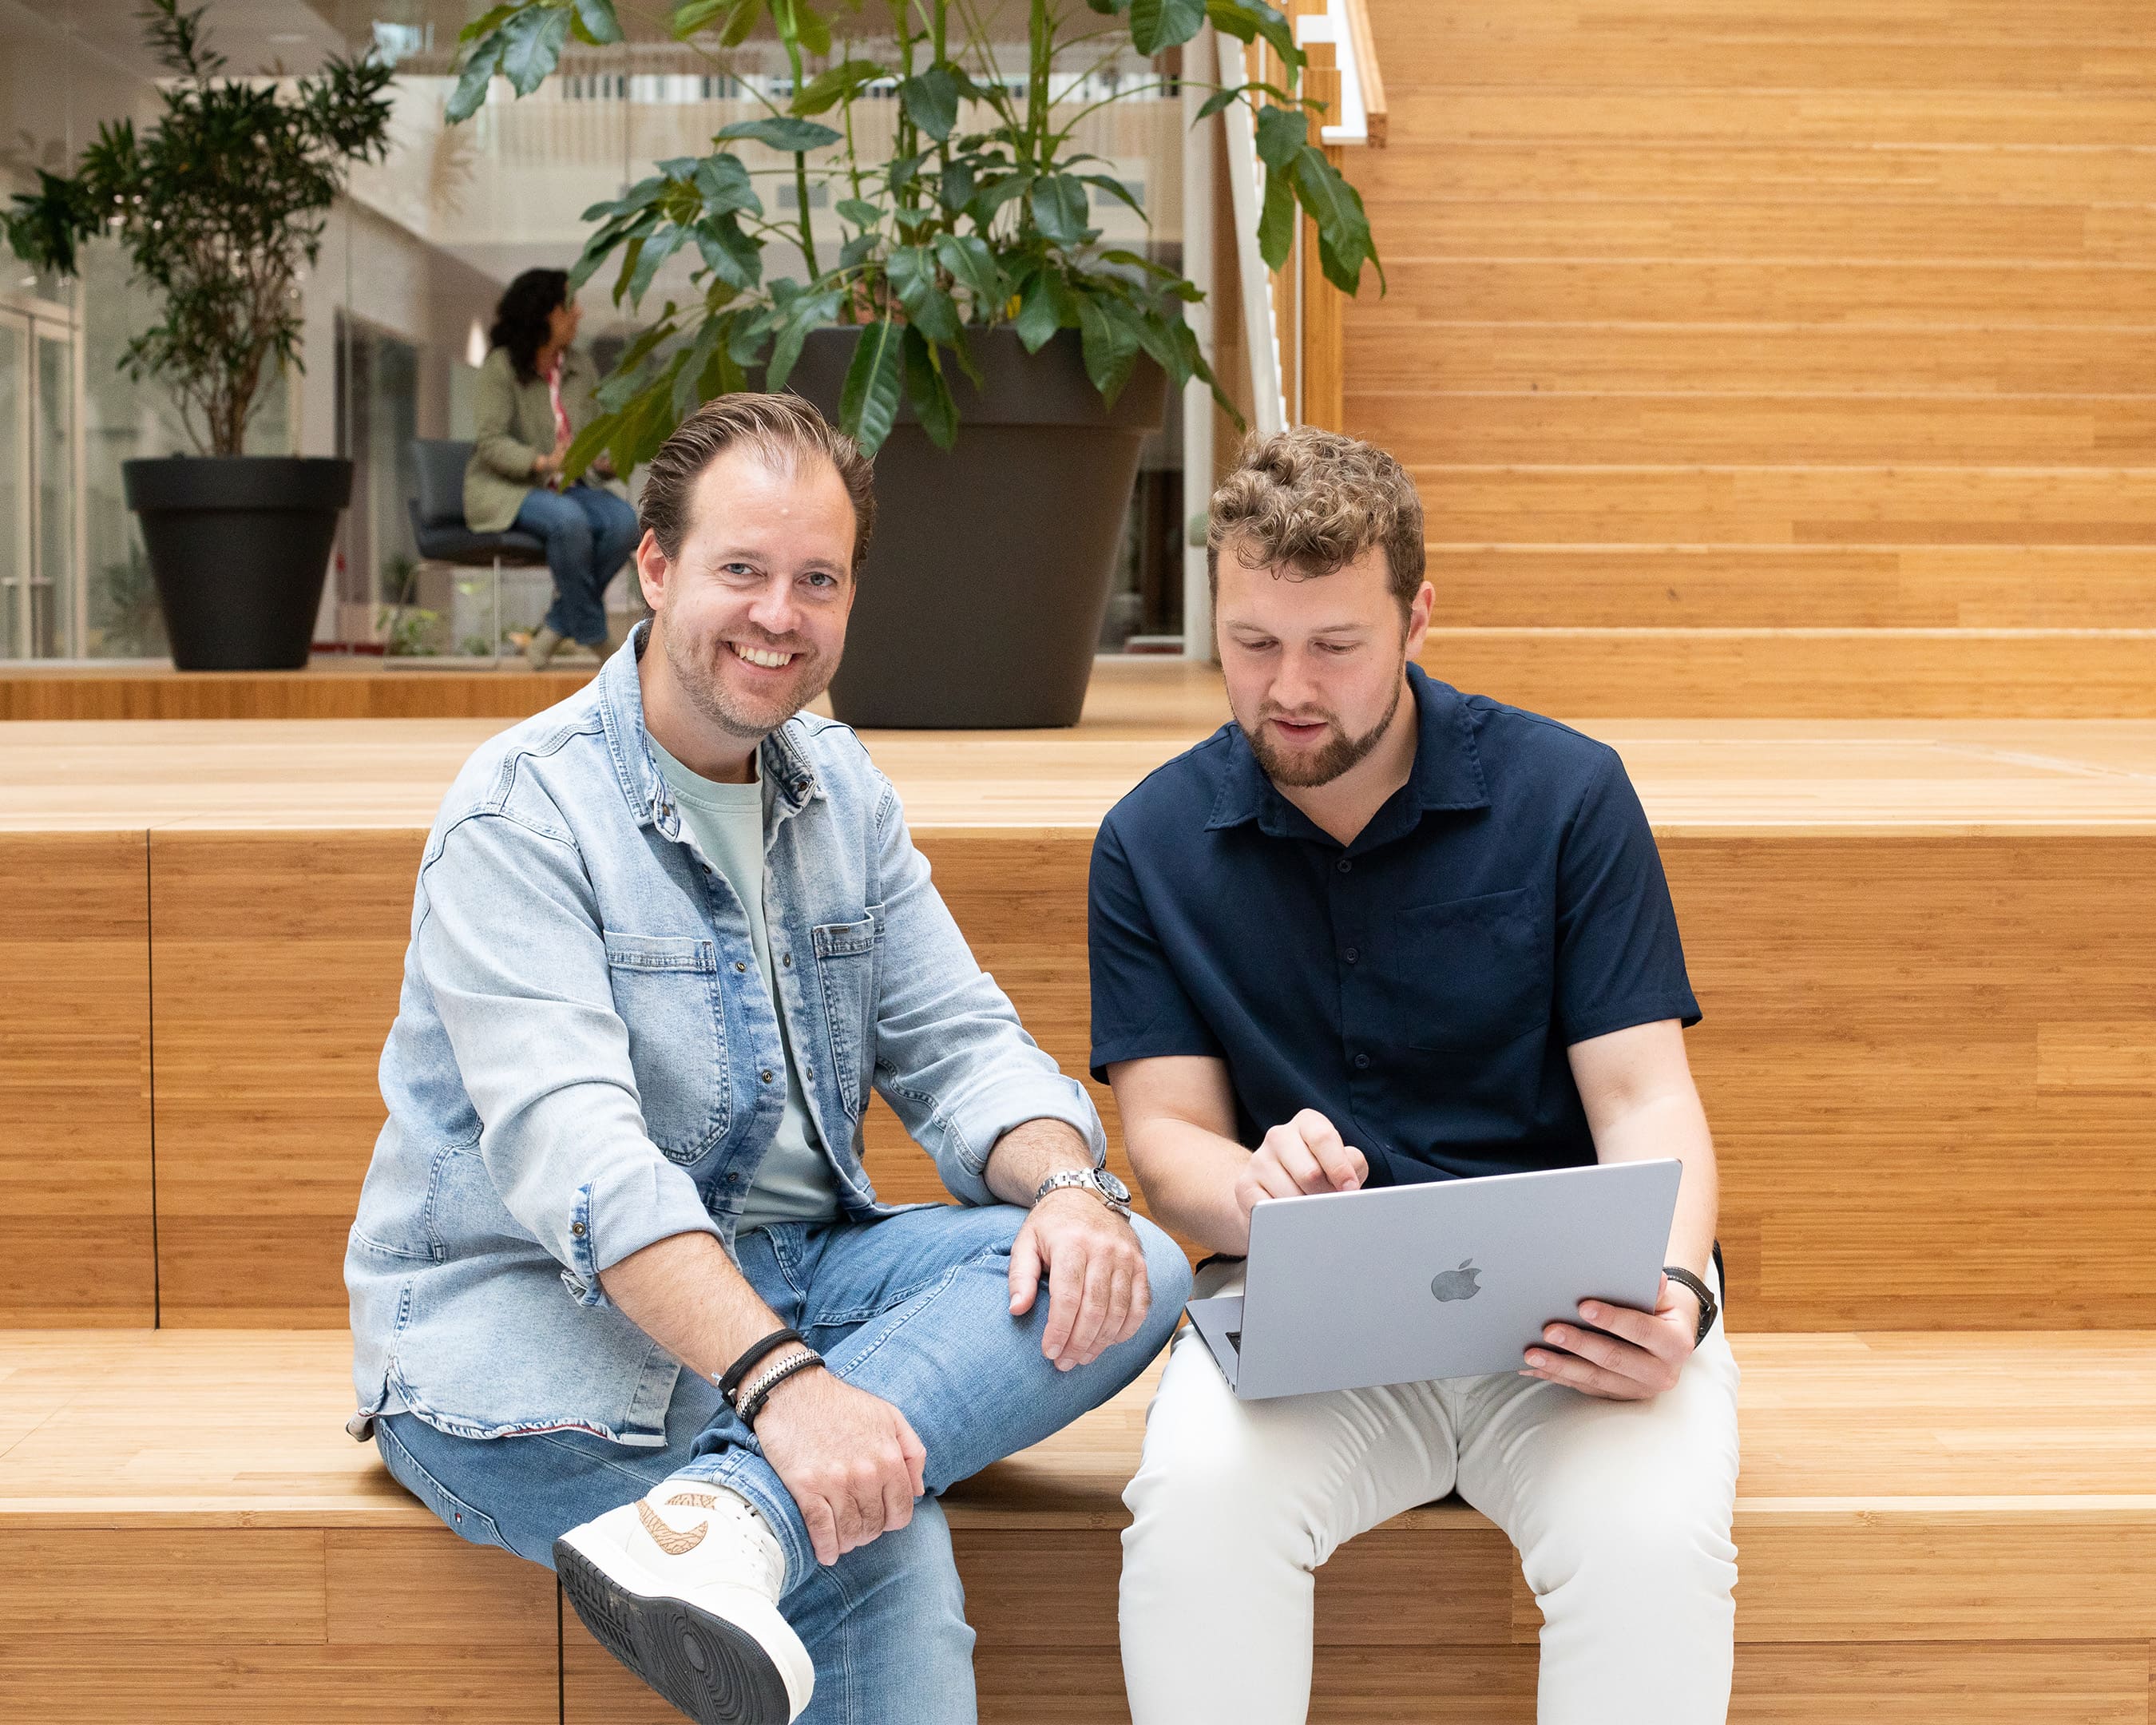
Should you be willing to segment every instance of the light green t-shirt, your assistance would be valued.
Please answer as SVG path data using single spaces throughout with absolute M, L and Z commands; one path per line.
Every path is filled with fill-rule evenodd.
M 775 1135 L 746 1194 L 739 1226 L 747 1229 L 781 1221 L 828 1221 L 838 1214 L 836 1181 L 808 1112 L 776 984 L 763 905 L 764 846 L 762 787 L 759 781 L 740 785 L 708 780 L 684 766 L 653 739 L 648 739 L 661 773 L 675 794 L 684 821 L 706 858 L 733 886 L 747 912 L 756 964 L 766 987 L 785 1048 L 787 1101 Z

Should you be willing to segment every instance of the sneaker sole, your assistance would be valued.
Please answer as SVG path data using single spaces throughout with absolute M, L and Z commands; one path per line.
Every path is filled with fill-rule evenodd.
M 665 1700 L 699 1725 L 788 1725 L 791 1714 L 783 1676 L 757 1640 L 738 1626 L 679 1599 L 642 1596 L 624 1587 L 566 1540 L 557 1540 L 552 1548 L 560 1584 L 579 1618 L 603 1648 Z

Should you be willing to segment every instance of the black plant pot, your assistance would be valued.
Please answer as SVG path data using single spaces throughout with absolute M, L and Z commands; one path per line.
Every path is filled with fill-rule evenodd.
M 176 666 L 182 670 L 296 670 L 305 666 L 339 514 L 350 498 L 353 464 L 343 459 L 246 456 L 146 458 L 122 463 L 126 501 L 138 514 Z
M 1086 377 L 1076 333 L 1065 331 L 1033 355 L 1006 329 L 970 334 L 970 350 L 983 379 L 980 389 L 953 375 L 962 424 L 952 451 L 937 449 L 907 406 L 875 459 L 877 525 L 850 624 L 844 656 L 830 691 L 835 714 L 849 724 L 878 728 L 1017 728 L 1074 726 L 1081 716 L 1144 438 L 1160 427 L 1169 391 L 1167 373 L 1144 358 L 1111 409 Z M 788 382 L 834 419 L 858 331 L 836 328 L 812 333 Z

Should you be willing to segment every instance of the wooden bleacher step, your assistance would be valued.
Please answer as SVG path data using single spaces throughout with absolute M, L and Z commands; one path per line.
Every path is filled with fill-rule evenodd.
M 449 1534 L 340 1429 L 350 1401 L 347 1340 L 338 1332 L 211 1333 L 0 1333 L 0 1700 L 11 1717 L 54 1725 L 120 1719 L 518 1722 L 556 1717 L 557 1657 L 568 1725 L 670 1718 L 558 1611 L 544 1572 Z M 1745 1378 L 1737 1698 L 1732 1720 L 1839 1725 L 2052 1725 L 2143 1717 L 2156 1628 L 2156 1471 L 2144 1436 L 2156 1410 L 2156 1334 L 1739 1336 Z M 956 1488 L 947 1501 L 968 1588 L 988 1725 L 1091 1724 L 1123 1717 L 1113 1614 L 1122 1486 L 1135 1465 L 1151 1377 L 1055 1439 Z M 1418 1509 L 1352 1544 L 1319 1574 L 1317 1707 L 1322 1725 L 1373 1725 L 1401 1717 L 1530 1725 L 1538 1616 L 1502 1535 L 1461 1505 Z

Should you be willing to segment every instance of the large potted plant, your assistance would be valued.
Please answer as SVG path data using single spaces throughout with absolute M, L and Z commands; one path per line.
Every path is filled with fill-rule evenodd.
M 806 0 L 687 0 L 671 13 L 675 34 L 720 54 L 741 49 L 767 19 L 791 71 L 767 114 L 723 127 L 705 155 L 665 161 L 622 198 L 586 212 L 597 225 L 572 278 L 577 286 L 613 264 L 614 302 L 640 309 L 666 260 L 685 252 L 691 292 L 654 313 L 598 393 L 603 412 L 568 453 L 572 470 L 606 451 L 626 475 L 701 400 L 745 387 L 800 389 L 876 454 L 880 521 L 833 700 L 839 716 L 859 724 L 910 726 L 1070 725 L 1079 717 L 1142 439 L 1160 424 L 1170 387 L 1212 378 L 1182 310 L 1202 291 L 1163 264 L 1104 243 L 1089 217 L 1093 193 L 1143 211 L 1139 197 L 1076 146 L 1067 51 L 1095 69 L 1125 49 L 1146 62 L 1194 39 L 1204 24 L 1277 50 L 1289 88 L 1246 83 L 1214 89 L 1206 110 L 1250 104 L 1269 176 L 1258 235 L 1270 264 L 1286 260 L 1299 208 L 1314 218 L 1327 276 L 1350 293 L 1375 256 L 1360 200 L 1310 138 L 1310 114 L 1293 88 L 1304 59 L 1281 13 L 1248 0 L 1028 0 L 1023 74 L 1004 66 L 988 32 L 1001 10 L 957 0 L 888 0 L 873 36 L 849 40 Z M 513 0 L 467 27 L 450 119 L 475 112 L 496 74 L 527 95 L 556 67 L 565 44 L 622 39 L 613 0 Z M 896 102 L 895 134 L 887 151 L 858 144 L 857 105 Z M 1079 106 L 1087 111 L 1168 87 L 1147 72 Z M 767 278 L 762 254 L 774 240 L 799 248 L 800 274 Z M 773 212 L 757 182 L 777 177 L 792 207 Z M 749 141 L 779 154 L 759 170 L 737 148 Z M 814 193 L 822 189 L 829 211 L 819 232 Z
M 38 192 L 17 198 L 4 225 L 11 247 L 28 261 L 73 275 L 82 243 L 108 234 L 126 247 L 135 278 L 155 290 L 162 316 L 126 347 L 121 366 L 132 379 L 157 381 L 173 395 L 198 454 L 126 461 L 125 495 L 138 514 L 175 663 L 182 670 L 293 669 L 305 665 L 338 517 L 350 495 L 352 465 L 344 459 L 244 455 L 246 429 L 286 367 L 300 368 L 300 271 L 317 259 L 326 216 L 352 165 L 386 153 L 391 69 L 376 62 L 340 59 L 285 90 L 273 80 L 230 79 L 202 33 L 203 10 L 181 13 L 176 0 L 150 0 L 142 13 L 147 39 L 168 72 L 158 124 L 139 137 L 131 121 L 105 124 L 68 177 L 41 172 Z

